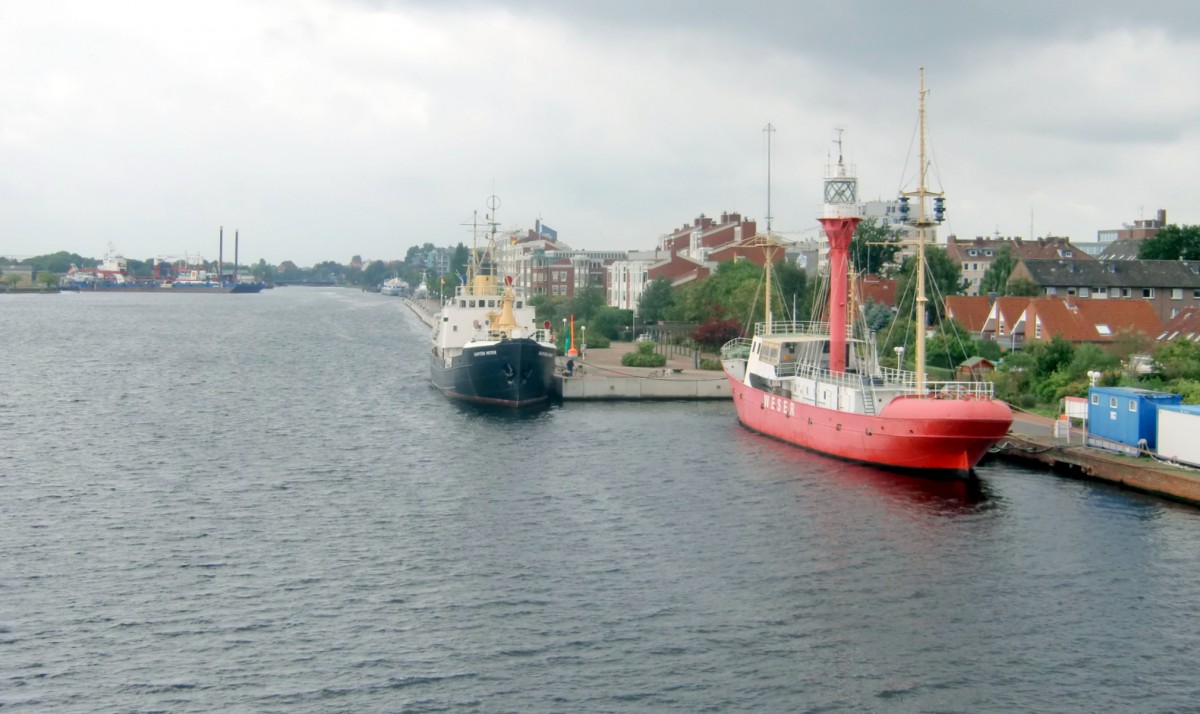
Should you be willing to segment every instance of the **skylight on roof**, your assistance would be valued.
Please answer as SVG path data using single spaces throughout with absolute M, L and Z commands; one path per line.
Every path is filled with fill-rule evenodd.
M 1112 332 L 1108 325 L 1104 324 L 1097 324 L 1095 325 L 1097 332 L 1101 335 L 1111 335 Z

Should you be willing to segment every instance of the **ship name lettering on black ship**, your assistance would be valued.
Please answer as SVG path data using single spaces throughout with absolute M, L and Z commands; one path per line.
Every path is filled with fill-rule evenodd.
M 482 356 L 496 355 L 498 351 L 494 350 L 490 350 L 486 351 L 482 351 L 477 353 L 477 355 Z

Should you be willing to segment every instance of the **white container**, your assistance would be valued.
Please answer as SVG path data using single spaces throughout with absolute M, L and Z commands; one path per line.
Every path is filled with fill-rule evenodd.
M 1167 406 L 1158 407 L 1158 430 L 1157 453 L 1161 457 L 1200 467 L 1200 411 L 1200 405 L 1191 405 Z

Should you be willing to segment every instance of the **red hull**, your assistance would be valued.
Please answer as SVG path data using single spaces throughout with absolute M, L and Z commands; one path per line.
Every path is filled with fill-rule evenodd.
M 905 397 L 894 399 L 877 416 L 836 411 L 776 396 L 749 386 L 727 374 L 739 420 L 749 429 L 825 455 L 887 468 L 941 475 L 966 476 L 990 448 L 1006 435 L 1012 422 L 1012 412 L 1005 402 L 988 399 L 944 399 Z

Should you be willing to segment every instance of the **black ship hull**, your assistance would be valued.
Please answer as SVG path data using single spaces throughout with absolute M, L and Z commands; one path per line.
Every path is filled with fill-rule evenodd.
M 431 354 L 431 375 L 433 384 L 450 398 L 478 403 L 517 407 L 544 403 L 554 395 L 555 350 L 530 339 L 513 339 L 474 347 L 469 346 L 447 366 L 445 360 L 435 354 Z

